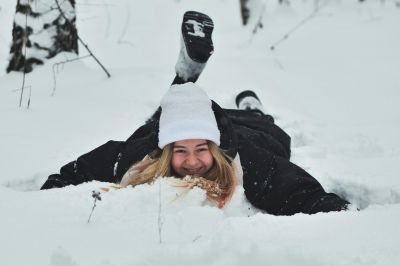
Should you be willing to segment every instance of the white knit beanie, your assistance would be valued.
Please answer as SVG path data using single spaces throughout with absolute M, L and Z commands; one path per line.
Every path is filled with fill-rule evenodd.
M 166 145 L 178 141 L 188 139 L 204 139 L 212 141 L 219 146 L 220 144 L 220 134 L 214 113 L 212 109 L 212 104 L 205 91 L 193 83 L 189 82 L 181 85 L 172 85 L 161 101 L 161 113 L 159 125 L 159 141 L 158 146 L 162 149 Z

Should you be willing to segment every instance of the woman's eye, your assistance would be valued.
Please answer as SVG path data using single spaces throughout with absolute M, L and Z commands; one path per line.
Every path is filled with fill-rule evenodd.
M 207 148 L 203 148 L 198 150 L 197 151 L 197 152 L 201 152 L 208 151 L 208 149 Z
M 187 151 L 183 150 L 174 150 L 174 153 L 184 153 Z

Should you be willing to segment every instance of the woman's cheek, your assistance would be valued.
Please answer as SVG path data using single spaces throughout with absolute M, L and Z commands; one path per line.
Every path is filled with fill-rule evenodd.
M 205 155 L 203 159 L 203 161 L 206 166 L 206 168 L 210 169 L 212 166 L 213 162 L 213 158 L 211 154 L 212 153 L 209 153 Z
M 183 163 L 183 161 L 184 161 L 182 156 L 177 155 L 173 155 L 171 160 L 171 164 L 174 169 L 175 170 L 180 168 Z

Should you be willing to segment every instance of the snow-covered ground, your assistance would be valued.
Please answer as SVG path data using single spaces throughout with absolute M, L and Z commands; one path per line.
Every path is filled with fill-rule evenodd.
M 24 91 L 23 108 L 18 108 L 22 78 L 20 73 L 5 74 L 10 42 L 15 1 L 0 0 L 0 146 L 2 152 L 0 156 L 0 243 L 1 265 L 101 266 L 132 265 L 399 265 L 400 175 L 400 92 L 400 10 L 393 1 L 368 0 L 361 5 L 356 1 L 318 1 L 324 6 L 313 18 L 301 26 L 271 52 L 270 47 L 312 12 L 315 0 L 294 1 L 291 7 L 277 5 L 277 1 L 266 0 L 262 29 L 252 36 L 255 18 L 246 29 L 240 25 L 238 0 L 155 0 L 141 1 L 119 0 L 85 0 L 77 2 L 78 33 L 111 72 L 110 80 L 90 58 L 57 67 L 55 94 L 51 96 L 54 86 L 52 65 L 73 56 L 63 53 L 27 75 L 26 84 L 32 88 Z M 87 221 L 93 205 L 91 191 L 111 185 L 97 182 L 46 191 L 37 191 L 49 174 L 57 172 L 61 166 L 110 139 L 124 140 L 154 111 L 174 76 L 174 67 L 179 47 L 179 30 L 182 17 L 185 10 L 197 10 L 209 14 L 215 22 L 214 38 L 215 52 L 198 82 L 222 106 L 234 108 L 234 95 L 244 89 L 254 89 L 267 110 L 292 137 L 293 160 L 315 176 L 327 190 L 335 192 L 345 197 L 361 210 L 311 215 L 298 214 L 290 217 L 277 217 L 255 210 L 244 199 L 243 190 L 239 187 L 230 204 L 222 210 L 205 203 L 203 191 L 196 189 L 184 195 L 166 179 L 150 185 L 104 193 L 88 225 Z M 86 55 L 85 48 L 80 46 L 81 55 Z M 25 108 L 31 93 L 30 108 Z M 255 12 L 260 12 L 261 2 Z

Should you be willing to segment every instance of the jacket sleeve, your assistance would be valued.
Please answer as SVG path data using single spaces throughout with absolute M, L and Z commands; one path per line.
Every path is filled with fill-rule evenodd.
M 244 187 L 246 196 L 253 205 L 270 213 L 276 215 L 292 215 L 296 213 L 302 213 L 313 214 L 319 212 L 341 211 L 347 209 L 349 202 L 332 193 L 327 193 L 316 179 L 314 178 L 304 170 L 283 157 L 276 156 L 264 149 L 258 147 L 253 143 L 247 141 L 246 145 L 240 145 L 239 150 L 243 171 Z
M 41 188 L 41 190 L 46 189 L 63 187 L 69 185 L 75 185 L 94 180 L 109 182 L 116 182 L 114 172 L 114 167 L 121 150 L 124 146 L 124 142 L 118 141 L 108 141 L 108 142 L 97 148 L 79 157 L 78 159 L 67 164 L 62 167 L 59 174 L 51 174 Z

